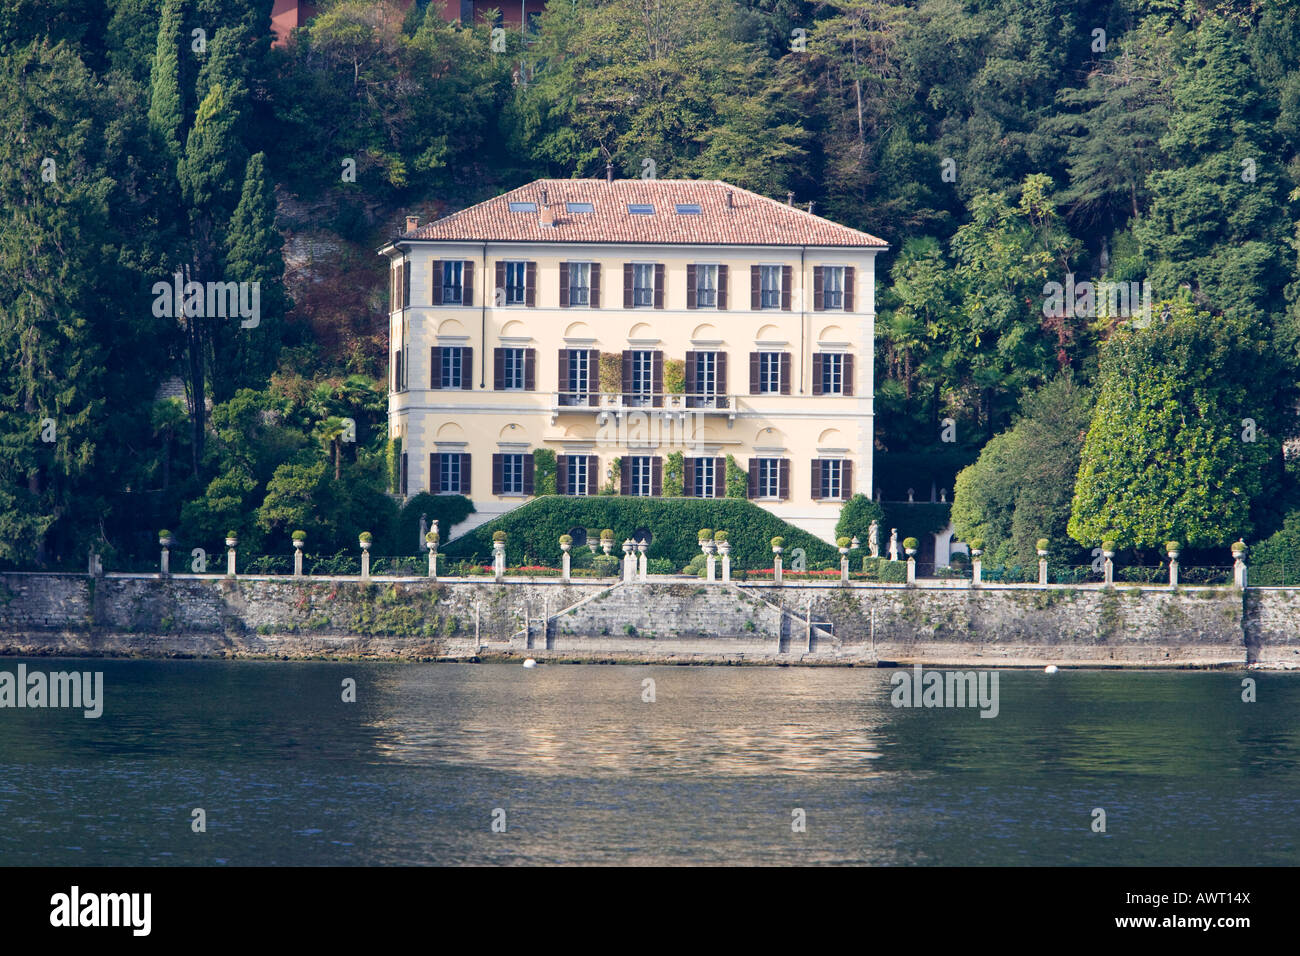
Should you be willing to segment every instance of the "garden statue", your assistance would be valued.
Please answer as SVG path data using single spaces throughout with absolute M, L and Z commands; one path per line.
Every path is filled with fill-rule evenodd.
M 878 522 L 873 520 L 869 527 L 868 542 L 871 558 L 879 558 L 879 529 Z

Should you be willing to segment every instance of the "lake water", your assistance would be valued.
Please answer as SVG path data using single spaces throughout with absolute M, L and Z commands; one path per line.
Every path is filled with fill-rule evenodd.
M 0 709 L 0 863 L 84 865 L 433 864 L 1300 864 L 1300 674 L 1220 672 L 1000 672 L 998 716 L 982 719 L 977 709 L 891 707 L 891 670 L 640 666 L 399 664 L 65 660 L 21 660 L 32 670 L 102 670 L 106 687 L 103 717 L 93 721 L 72 710 Z M 1257 703 L 1241 701 L 1244 676 L 1257 681 Z M 193 809 L 205 809 L 207 832 L 191 832 Z M 1106 811 L 1106 832 L 1092 832 L 1094 807 Z M 345 678 L 356 680 L 356 703 L 341 700 Z M 643 701 L 645 678 L 654 679 L 655 702 Z M 803 810 L 806 832 L 793 832 L 794 810 Z M 0 668 L 15 673 L 19 659 L 7 658 Z

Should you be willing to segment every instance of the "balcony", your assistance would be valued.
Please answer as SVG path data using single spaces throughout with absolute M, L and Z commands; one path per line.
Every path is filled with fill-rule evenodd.
M 735 395 L 710 393 L 670 394 L 643 394 L 632 392 L 566 392 L 551 393 L 551 425 L 555 424 L 559 414 L 585 411 L 596 412 L 603 416 L 612 413 L 617 417 L 629 412 L 659 411 L 674 414 L 700 413 L 708 415 L 726 415 L 729 421 L 734 421 L 737 403 Z

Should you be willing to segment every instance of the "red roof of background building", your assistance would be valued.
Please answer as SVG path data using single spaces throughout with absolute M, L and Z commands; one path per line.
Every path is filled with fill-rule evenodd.
M 667 180 L 541 179 L 403 234 L 400 239 L 463 241 L 540 241 L 592 243 L 799 245 L 887 248 L 888 244 L 875 236 L 838 224 L 798 208 L 716 180 Z M 510 212 L 511 202 L 536 202 L 537 211 Z M 593 212 L 568 212 L 566 203 L 592 203 Z M 700 214 L 678 214 L 676 204 L 699 204 Z M 652 205 L 653 215 L 631 214 L 629 204 Z M 555 225 L 543 225 L 543 191 L 547 210 Z

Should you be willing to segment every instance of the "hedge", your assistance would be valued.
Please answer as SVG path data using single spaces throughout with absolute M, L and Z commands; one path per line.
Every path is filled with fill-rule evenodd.
M 749 501 L 733 499 L 676 499 L 593 496 L 585 497 L 545 496 L 476 528 L 442 548 L 448 559 L 488 558 L 492 551 L 492 534 L 500 529 L 509 533 L 508 556 L 527 554 L 540 561 L 559 565 L 560 559 L 559 537 L 575 528 L 613 528 L 618 543 L 645 527 L 653 534 L 647 558 L 668 558 L 677 569 L 683 567 L 700 552 L 696 531 L 706 527 L 728 531 L 733 567 L 770 567 L 772 560 L 770 541 L 775 536 L 785 537 L 788 560 L 793 548 L 804 548 L 808 563 L 839 561 L 836 549 L 823 540 L 785 522 Z

